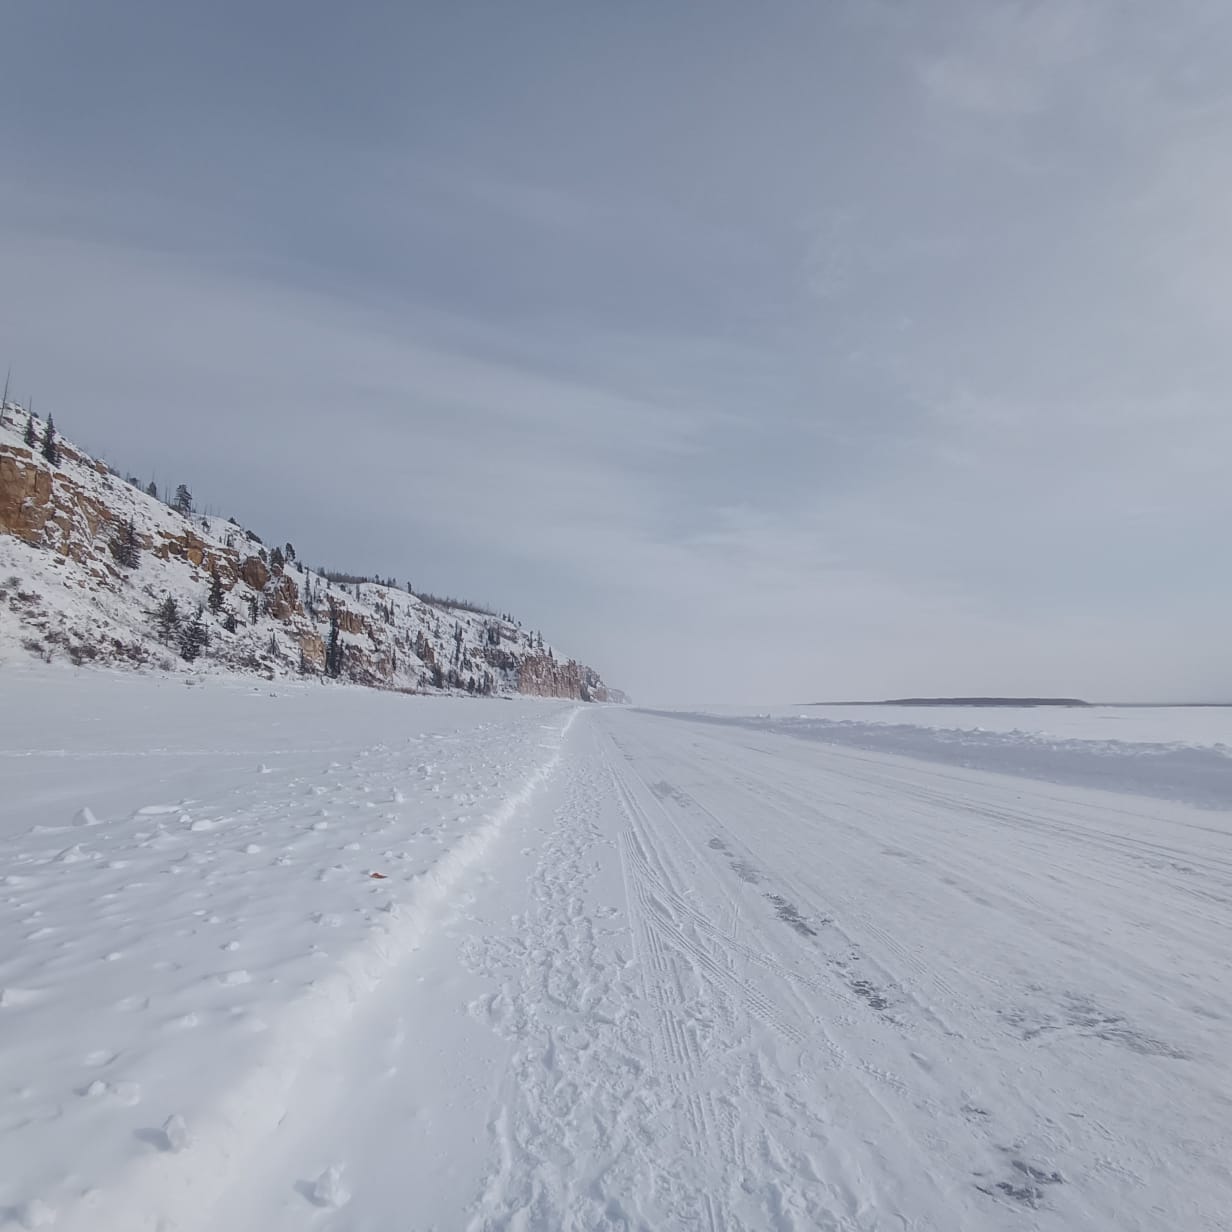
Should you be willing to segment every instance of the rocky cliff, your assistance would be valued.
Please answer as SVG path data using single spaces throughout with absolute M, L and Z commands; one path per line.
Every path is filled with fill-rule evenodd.
M 183 671 L 238 670 L 270 677 L 297 673 L 392 689 L 545 696 L 603 701 L 616 698 L 593 669 L 560 655 L 539 636 L 493 614 L 426 599 L 386 583 L 333 581 L 296 560 L 293 547 L 268 549 L 259 537 L 232 521 L 191 515 L 169 507 L 60 437 L 50 460 L 42 452 L 47 426 L 18 405 L 0 406 L 0 658 L 17 654 Z

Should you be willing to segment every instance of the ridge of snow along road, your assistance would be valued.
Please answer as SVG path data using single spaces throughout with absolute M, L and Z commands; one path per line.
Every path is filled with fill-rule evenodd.
M 10 1166 L 0 1181 L 0 1207 L 24 1226 L 111 1232 L 208 1226 L 210 1207 L 280 1119 L 295 1079 L 373 991 L 427 937 L 463 876 L 481 860 L 505 825 L 556 770 L 577 705 L 531 701 L 488 705 L 395 697 L 338 714 L 338 694 L 331 697 L 330 744 L 320 743 L 315 690 L 161 689 L 152 681 L 111 679 L 83 689 L 82 674 L 50 674 L 24 681 L 61 697 L 70 690 L 105 711 L 93 737 L 84 718 L 64 732 L 40 724 L 57 706 L 43 697 L 21 742 L 0 731 L 0 774 L 10 787 L 0 795 L 0 934 L 16 942 L 0 952 L 0 1085 L 10 1109 L 0 1121 L 0 1151 Z M 164 724 L 180 735 L 145 757 L 132 755 L 133 740 L 116 734 L 120 717 L 153 697 Z M 229 736 L 213 757 L 200 754 L 221 715 Z M 416 736 L 389 737 L 393 718 L 423 727 Z

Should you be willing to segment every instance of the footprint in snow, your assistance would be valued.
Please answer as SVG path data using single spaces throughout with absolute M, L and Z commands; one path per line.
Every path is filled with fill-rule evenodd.
M 190 1145 L 190 1138 L 185 1121 L 179 1114 L 171 1114 L 160 1128 L 142 1128 L 134 1131 L 134 1136 L 157 1151 L 169 1153 L 178 1153 Z
M 75 844 L 58 853 L 54 858 L 54 862 L 68 864 L 91 861 L 100 858 L 98 854 L 85 851 L 80 844 Z
M 328 1168 L 314 1181 L 302 1180 L 294 1187 L 313 1204 L 321 1208 L 338 1209 L 344 1206 L 349 1202 L 351 1195 L 342 1175 L 342 1168 L 336 1165 Z
M 137 1082 L 123 1081 L 109 1084 L 108 1089 L 109 1093 L 117 1102 L 126 1107 L 135 1107 L 141 1100 L 141 1087 Z

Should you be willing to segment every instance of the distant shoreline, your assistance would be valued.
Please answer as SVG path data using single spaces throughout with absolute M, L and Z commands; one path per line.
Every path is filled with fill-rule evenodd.
M 1024 708 L 1047 707 L 1080 708 L 1232 708 L 1232 702 L 1149 702 L 1122 703 L 1090 702 L 1081 699 L 1061 698 L 964 697 L 918 697 L 865 701 L 827 701 L 800 703 L 810 707 L 856 707 L 865 706 L 1004 708 Z
M 1087 707 L 1092 704 L 1081 699 L 1063 698 L 962 697 L 913 697 L 889 699 L 872 702 L 815 702 L 806 704 L 817 706 L 846 706 L 869 705 L 892 706 L 914 706 L 1013 707 L 1039 707 L 1043 706 L 1066 707 Z

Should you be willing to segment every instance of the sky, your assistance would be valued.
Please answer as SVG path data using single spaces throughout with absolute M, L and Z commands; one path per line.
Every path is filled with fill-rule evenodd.
M 1064 694 L 1111 700 L 1232 700 L 1232 481 L 1232 7 L 1223 0 L 624 0 L 399 2 L 11 0 L 0 19 L 0 361 L 13 370 L 13 393 L 124 471 L 191 488 L 198 502 L 325 566 L 397 578 L 508 609 L 643 703 L 768 702 L 932 694 Z

